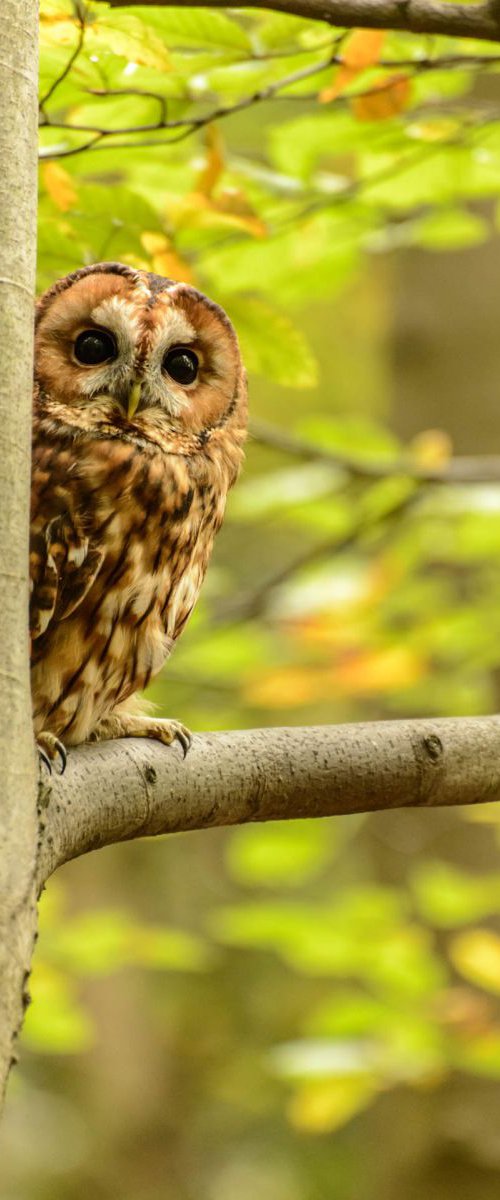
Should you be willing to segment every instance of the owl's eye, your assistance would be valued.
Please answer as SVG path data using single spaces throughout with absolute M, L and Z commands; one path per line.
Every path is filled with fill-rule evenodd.
M 164 355 L 162 366 L 163 370 L 167 372 L 174 381 L 183 385 L 187 385 L 193 383 L 198 375 L 199 363 L 198 357 L 190 348 L 179 346 L 171 349 Z
M 85 366 L 98 365 L 115 358 L 117 354 L 117 346 L 114 338 L 108 331 L 96 329 L 82 331 L 77 337 L 74 344 L 74 355 L 77 362 Z

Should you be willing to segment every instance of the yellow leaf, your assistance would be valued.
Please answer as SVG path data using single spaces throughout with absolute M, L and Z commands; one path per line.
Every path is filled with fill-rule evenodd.
M 71 0 L 41 0 L 40 7 L 40 22 L 55 22 L 68 19 L 74 17 L 74 7 Z
M 484 929 L 473 929 L 460 934 L 451 940 L 449 950 L 452 961 L 458 972 L 469 981 L 495 994 L 500 994 L 500 937 L 492 931 Z
M 124 253 L 122 256 L 122 260 L 125 264 L 130 266 L 137 270 L 149 271 L 151 268 L 150 262 L 133 253 Z
M 408 76 L 400 74 L 391 76 L 373 87 L 371 92 L 351 98 L 350 106 L 354 116 L 359 120 L 368 121 L 377 121 L 389 118 L 403 111 L 410 101 L 410 81 Z
M 370 651 L 360 651 L 349 654 L 334 667 L 331 673 L 332 687 L 349 696 L 390 693 L 418 682 L 426 672 L 426 664 L 412 649 L 403 645 L 399 645 L 380 650 Z
M 226 201 L 223 194 L 220 199 L 213 199 L 199 192 L 192 192 L 182 198 L 180 203 L 174 201 L 168 205 L 168 211 L 170 218 L 177 227 L 187 226 L 189 228 L 235 228 L 243 231 L 254 237 L 266 237 L 267 229 L 263 221 L 250 210 L 248 214 L 244 214 L 227 210 Z
M 172 68 L 168 50 L 161 38 L 137 17 L 131 14 L 112 13 L 97 20 L 88 27 L 86 38 L 87 49 L 98 55 L 102 53 L 111 53 L 125 58 L 142 66 L 152 68 L 159 71 L 168 71 Z
M 298 667 L 283 667 L 262 675 L 248 684 L 245 689 L 245 699 L 250 704 L 270 708 L 291 708 L 306 704 L 318 696 L 318 672 Z M 322 687 L 328 695 L 328 680 L 326 672 L 322 672 Z
M 449 433 L 439 429 L 430 429 L 421 432 L 412 441 L 410 445 L 412 456 L 420 467 L 439 468 L 446 465 L 452 456 L 453 446 Z
M 67 16 L 62 15 L 58 17 L 45 18 L 40 24 L 40 47 L 49 49 L 60 46 L 65 47 L 75 47 L 78 38 L 79 26 L 75 21 L 69 20 Z
M 311 1082 L 301 1087 L 294 1095 L 288 1105 L 287 1112 L 290 1123 L 299 1131 L 318 1134 L 330 1132 L 343 1126 L 357 1113 L 366 1108 L 374 1098 L 379 1089 L 372 1076 L 357 1075 Z
M 61 165 L 55 162 L 51 162 L 41 165 L 41 178 L 46 191 L 60 212 L 65 212 L 74 207 L 77 199 L 77 192 L 69 174 Z
M 451 117 L 440 116 L 422 121 L 413 122 L 406 127 L 406 132 L 408 136 L 420 141 L 431 143 L 438 142 L 447 142 L 454 139 L 460 134 L 461 128 L 459 120 Z
M 152 256 L 164 252 L 169 246 L 169 240 L 165 234 L 154 231 L 144 231 L 141 235 L 141 242 L 148 254 Z
M 141 236 L 141 241 L 146 251 L 151 257 L 151 264 L 153 271 L 168 278 L 196 285 L 196 280 L 194 274 L 190 266 L 177 252 L 172 245 L 170 240 L 166 235 L 152 231 L 145 231 Z

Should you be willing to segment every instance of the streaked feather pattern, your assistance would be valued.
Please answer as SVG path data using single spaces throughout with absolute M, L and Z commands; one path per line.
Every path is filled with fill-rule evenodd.
M 60 281 L 40 300 L 37 321 L 34 408 L 31 567 L 32 690 L 36 736 L 49 732 L 70 746 L 95 737 L 138 731 L 135 725 L 113 715 L 160 670 L 192 611 L 208 564 L 214 537 L 222 522 L 227 494 L 240 468 L 246 421 L 246 387 L 235 334 L 224 312 L 192 288 L 117 264 L 99 264 Z M 104 330 L 112 333 L 117 351 L 113 362 L 82 367 L 75 359 L 75 341 L 82 330 Z M 162 369 L 169 346 L 192 347 L 199 365 L 196 382 L 182 387 Z M 141 385 L 141 402 L 132 419 L 127 416 L 127 397 L 137 380 Z

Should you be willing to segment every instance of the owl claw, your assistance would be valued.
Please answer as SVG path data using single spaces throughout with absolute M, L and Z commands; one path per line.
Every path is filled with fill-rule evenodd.
M 40 759 L 46 766 L 51 775 L 54 769 L 58 775 L 62 775 L 65 771 L 67 760 L 67 752 L 62 742 L 53 734 L 47 731 L 40 733 L 37 739 L 37 746 Z
M 176 736 L 180 743 L 183 751 L 183 756 L 185 759 L 192 744 L 192 736 L 189 730 L 184 727 L 180 727 L 176 732 L 175 736 Z
M 43 749 L 39 746 L 37 746 L 40 761 L 44 764 L 50 775 L 52 772 L 52 766 L 51 762 L 49 758 Z
M 150 736 L 158 738 L 163 744 L 170 745 L 176 740 L 180 743 L 184 757 L 185 759 L 192 744 L 192 735 L 189 729 L 179 721 L 174 719 L 163 719 L 155 724 L 154 728 L 151 727 Z

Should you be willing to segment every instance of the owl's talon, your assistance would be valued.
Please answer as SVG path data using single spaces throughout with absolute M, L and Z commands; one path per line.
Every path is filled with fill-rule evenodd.
M 62 742 L 53 734 L 48 731 L 38 734 L 37 743 L 38 752 L 41 759 L 51 775 L 54 769 L 58 775 L 63 775 L 66 767 L 67 759 L 67 752 Z
M 181 727 L 175 734 L 181 745 L 183 752 L 183 756 L 185 759 L 192 744 L 192 734 L 185 727 Z
M 171 745 L 176 739 L 180 743 L 183 753 L 185 759 L 192 744 L 192 735 L 189 729 L 180 722 L 174 719 L 165 719 L 158 722 L 155 727 L 151 729 L 150 736 L 157 737 L 166 745 Z
M 44 764 L 49 774 L 52 774 L 52 765 L 50 760 L 48 756 L 42 748 L 38 744 L 37 748 L 40 761 Z
M 64 774 L 66 768 L 67 762 L 67 753 L 65 748 L 63 744 L 59 740 L 57 747 L 57 753 L 59 760 L 60 764 L 58 773 L 61 775 Z

